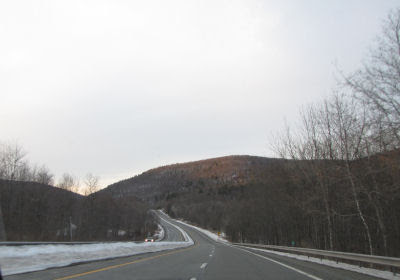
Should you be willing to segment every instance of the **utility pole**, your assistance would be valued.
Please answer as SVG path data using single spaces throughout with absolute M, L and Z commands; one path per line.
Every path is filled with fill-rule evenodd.
M 7 237 L 6 239 L 6 234 L 3 218 L 1 206 L 0 204 L 0 241 L 6 241 Z
M 72 233 L 73 235 L 72 230 L 72 218 L 71 215 L 69 220 L 70 224 L 69 227 L 70 225 L 70 240 L 72 243 L 73 238 Z

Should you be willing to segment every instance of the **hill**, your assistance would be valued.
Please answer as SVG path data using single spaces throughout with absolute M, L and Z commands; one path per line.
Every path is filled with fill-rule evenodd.
M 7 240 L 12 241 L 62 241 L 111 240 L 135 239 L 142 240 L 151 226 L 146 224 L 148 206 L 132 197 L 128 198 L 114 198 L 107 192 L 93 194 L 89 196 L 84 196 L 49 185 L 33 182 L 0 180 L 0 202 Z
M 265 170 L 272 164 L 283 160 L 260 157 L 243 155 L 245 156 L 229 156 L 176 164 L 154 168 L 139 175 L 113 184 L 108 186 L 104 191 L 110 191 L 115 196 L 135 196 L 144 200 L 154 205 L 161 201 L 196 191 L 201 192 L 206 192 L 211 189 L 232 188 L 248 185 L 252 181 L 259 181 L 265 179 Z
M 7 236 L 8 240 L 42 240 L 55 239 L 57 230 L 64 229 L 68 223 L 70 216 L 77 216 L 78 205 L 82 202 L 83 198 L 81 195 L 40 183 L 0 180 L 0 199 Z
M 398 150 L 389 152 L 351 161 L 318 159 L 312 160 L 287 160 L 248 156 L 230 156 L 172 165 L 156 168 L 134 177 L 111 185 L 101 192 L 110 193 L 112 197 L 137 197 L 146 202 L 153 208 L 164 208 L 171 216 L 185 219 L 202 227 L 225 233 L 229 240 L 280 245 L 294 245 L 321 249 L 368 253 L 371 243 L 376 254 L 398 256 L 400 245 L 399 215 L 400 196 L 398 168 L 400 159 Z

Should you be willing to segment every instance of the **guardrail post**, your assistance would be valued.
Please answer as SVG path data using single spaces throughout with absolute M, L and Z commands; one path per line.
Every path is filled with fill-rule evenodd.
M 396 276 L 397 272 L 396 268 L 392 266 L 391 265 L 390 270 L 393 274 L 393 276 Z

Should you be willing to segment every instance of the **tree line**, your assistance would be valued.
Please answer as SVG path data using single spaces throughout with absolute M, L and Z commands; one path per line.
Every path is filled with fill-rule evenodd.
M 46 166 L 31 165 L 26 158 L 26 153 L 21 146 L 15 143 L 0 143 L 0 240 L 27 241 L 77 241 L 88 240 L 142 240 L 149 232 L 153 232 L 156 228 L 155 222 L 152 216 L 147 214 L 148 206 L 139 200 L 132 197 L 128 198 L 107 191 L 97 192 L 100 188 L 98 176 L 88 173 L 83 180 L 84 185 L 82 188 L 78 178 L 68 173 L 63 174 L 54 187 L 54 176 Z
M 99 183 L 100 177 L 92 174 L 93 173 L 87 173 L 83 180 L 83 186 L 79 178 L 67 172 L 63 173 L 56 183 L 55 177 L 46 165 L 42 165 L 32 164 L 26 159 L 27 153 L 19 143 L 5 142 L 0 142 L 0 179 L 14 181 L 35 182 L 47 185 L 53 185 L 59 188 L 81 194 L 88 195 L 98 191 L 100 187 Z
M 153 232 L 156 228 L 155 222 L 152 216 L 148 214 L 149 207 L 139 200 L 132 197 L 115 197 L 109 191 L 98 192 L 85 196 L 69 191 L 35 182 L 0 180 L 0 201 L 3 223 L 3 240 L 16 241 L 87 241 L 94 240 L 98 241 L 115 240 L 143 240 L 149 232 Z
M 16 143 L 0 143 L 0 179 L 8 180 L 25 181 L 29 181 L 36 182 L 44 184 L 53 184 L 54 176 L 45 165 L 40 166 L 36 165 L 31 165 L 28 160 L 25 159 L 27 154 L 21 146 Z

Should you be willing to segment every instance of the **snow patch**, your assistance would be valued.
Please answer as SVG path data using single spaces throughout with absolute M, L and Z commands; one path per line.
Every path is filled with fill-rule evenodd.
M 107 259 L 112 258 L 129 256 L 144 253 L 153 252 L 190 246 L 190 242 L 165 242 L 145 243 L 123 242 L 118 242 L 114 243 L 105 243 L 78 245 L 36 245 L 14 246 L 3 246 L 0 251 L 0 263 L 2 267 L 2 271 L 4 275 L 8 275 L 34 271 L 47 269 L 53 267 L 60 267 L 69 265 L 75 263 Z
M 166 241 L 150 243 L 119 242 L 111 243 L 104 243 L 64 245 L 59 244 L 12 246 L 2 246 L 0 252 L 0 263 L 2 267 L 3 275 L 9 275 L 34 271 L 42 270 L 54 267 L 60 267 L 69 265 L 75 263 L 102 260 L 112 258 L 129 256 L 139 254 L 186 247 L 195 244 L 187 233 L 175 225 L 163 219 L 163 221 L 170 224 L 179 230 L 184 237 L 185 241 L 179 242 L 166 242 Z M 157 234 L 158 240 L 162 240 L 165 235 L 164 228 L 158 224 L 158 229 Z
M 159 224 L 157 224 L 158 228 L 155 233 L 154 236 L 156 239 L 156 241 L 160 241 L 164 239 L 165 235 L 165 232 L 163 227 Z
M 207 236 L 211 239 L 218 242 L 229 243 L 229 241 L 228 241 L 224 238 L 225 234 L 223 233 L 221 233 L 220 237 L 219 235 L 215 233 L 205 229 L 192 225 L 185 221 L 179 220 L 174 220 L 177 222 L 201 232 Z
M 54 267 L 58 267 L 67 266 L 74 263 L 102 260 L 111 258 L 131 256 L 138 254 L 168 250 L 191 246 L 195 243 L 186 232 L 177 226 L 160 217 L 164 222 L 173 226 L 182 233 L 185 241 L 175 242 L 168 241 L 154 242 L 145 242 L 141 243 L 129 242 L 97 243 L 91 244 L 73 244 L 69 245 L 63 244 L 48 244 L 34 245 L 12 246 L 1 246 L 0 255 L 0 262 L 3 275 L 9 275 L 42 270 Z M 157 240 L 163 240 L 165 235 L 164 228 L 158 224 L 158 229 L 156 234 Z

